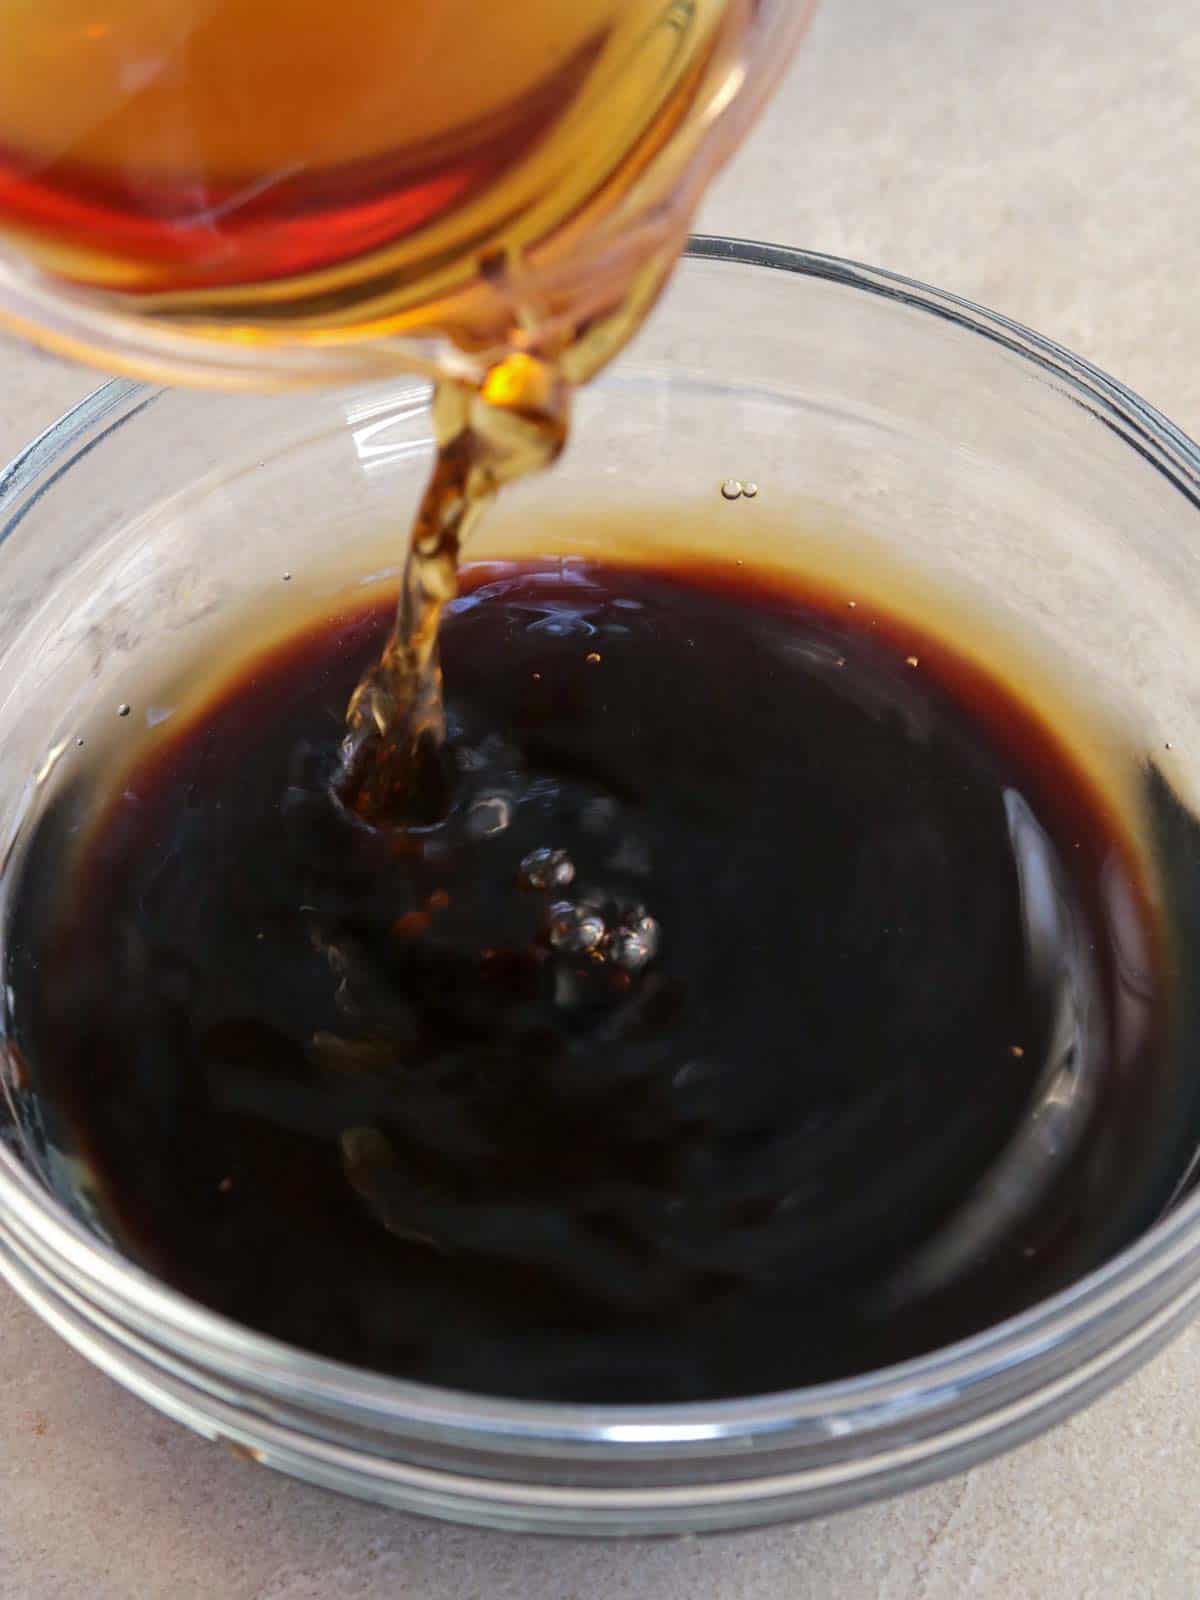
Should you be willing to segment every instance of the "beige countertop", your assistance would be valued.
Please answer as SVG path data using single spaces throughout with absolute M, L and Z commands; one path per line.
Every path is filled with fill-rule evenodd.
M 291 1483 L 185 1433 L 88 1367 L 0 1286 L 0 1590 L 4 1600 L 342 1600 L 397 1600 L 613 1600 L 613 1596 L 913 1600 L 1039 1596 L 1191 1597 L 1200 1592 L 1200 1331 L 1191 1330 L 1136 1378 L 1083 1415 L 1014 1454 L 907 1498 L 823 1522 L 717 1540 L 628 1545 L 535 1541 L 428 1524 Z M 1056 0 L 826 0 L 812 38 L 751 145 L 710 198 L 702 220 L 707 229 L 813 246 L 905 271 L 1027 321 L 1123 378 L 1194 435 L 1200 424 L 1200 11 L 1193 0 Z M 7 456 L 93 385 L 91 377 L 0 344 L 0 457 Z

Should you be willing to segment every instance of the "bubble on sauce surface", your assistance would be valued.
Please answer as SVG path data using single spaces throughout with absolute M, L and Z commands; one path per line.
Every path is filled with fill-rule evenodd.
M 512 806 L 507 797 L 498 795 L 480 797 L 470 807 L 467 817 L 467 830 L 474 838 L 487 838 L 503 832 L 510 826 L 512 818 Z
M 652 961 L 657 953 L 661 942 L 661 932 L 658 922 L 652 916 L 642 915 L 623 923 L 608 934 L 604 948 L 606 958 L 614 965 L 628 972 L 639 972 Z
M 599 949 L 607 932 L 604 919 L 588 906 L 559 901 L 552 907 L 549 928 L 549 940 L 553 948 L 564 953 L 587 953 Z
M 521 884 L 534 889 L 565 888 L 571 884 L 575 877 L 575 866 L 565 850 L 548 847 L 540 847 L 526 854 L 521 863 L 519 871 Z

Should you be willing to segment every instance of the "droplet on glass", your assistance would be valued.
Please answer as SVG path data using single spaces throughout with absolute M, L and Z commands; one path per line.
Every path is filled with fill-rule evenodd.
M 743 494 L 743 485 L 739 480 L 727 479 L 721 485 L 721 495 L 728 500 L 735 500 Z
M 130 714 L 131 708 L 128 703 L 121 703 L 116 710 L 119 717 L 126 717 Z
M 745 497 L 749 498 L 753 498 L 757 495 L 759 491 L 757 483 L 753 481 L 745 481 L 742 486 L 742 492 Z

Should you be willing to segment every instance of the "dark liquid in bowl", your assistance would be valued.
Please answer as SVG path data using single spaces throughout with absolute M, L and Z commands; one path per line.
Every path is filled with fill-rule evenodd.
M 11 902 L 6 973 L 29 1127 L 78 1158 L 92 1214 L 128 1254 L 195 1299 L 289 1343 L 387 1373 L 495 1394 L 598 1401 L 682 1401 L 759 1392 L 862 1372 L 971 1334 L 1077 1277 L 1140 1229 L 1171 1190 L 1161 1157 L 1175 1102 L 1166 1044 L 1165 942 L 1117 815 L 1038 714 L 947 644 L 877 611 L 725 566 L 660 569 L 555 564 L 472 570 L 443 627 L 452 816 L 427 830 L 368 829 L 330 798 L 346 699 L 390 622 L 387 604 L 314 626 L 253 661 L 194 717 L 148 730 L 123 771 L 68 792 L 40 823 Z

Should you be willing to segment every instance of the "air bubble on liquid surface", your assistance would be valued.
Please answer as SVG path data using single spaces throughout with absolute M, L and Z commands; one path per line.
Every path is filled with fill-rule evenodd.
M 505 831 L 511 823 L 513 809 L 508 797 L 497 795 L 481 797 L 472 803 L 467 815 L 466 824 L 468 832 L 475 838 L 491 837 Z
M 539 890 L 554 888 L 564 888 L 573 882 L 576 868 L 565 850 L 542 847 L 527 853 L 520 865 L 520 879 L 525 886 Z
M 605 937 L 606 928 L 603 918 L 589 907 L 560 901 L 551 908 L 549 939 L 552 947 L 564 953 L 586 953 L 599 949 Z
M 661 937 L 659 925 L 651 916 L 641 916 L 621 925 L 608 934 L 605 944 L 605 956 L 611 963 L 628 972 L 638 972 L 652 961 L 659 948 Z

